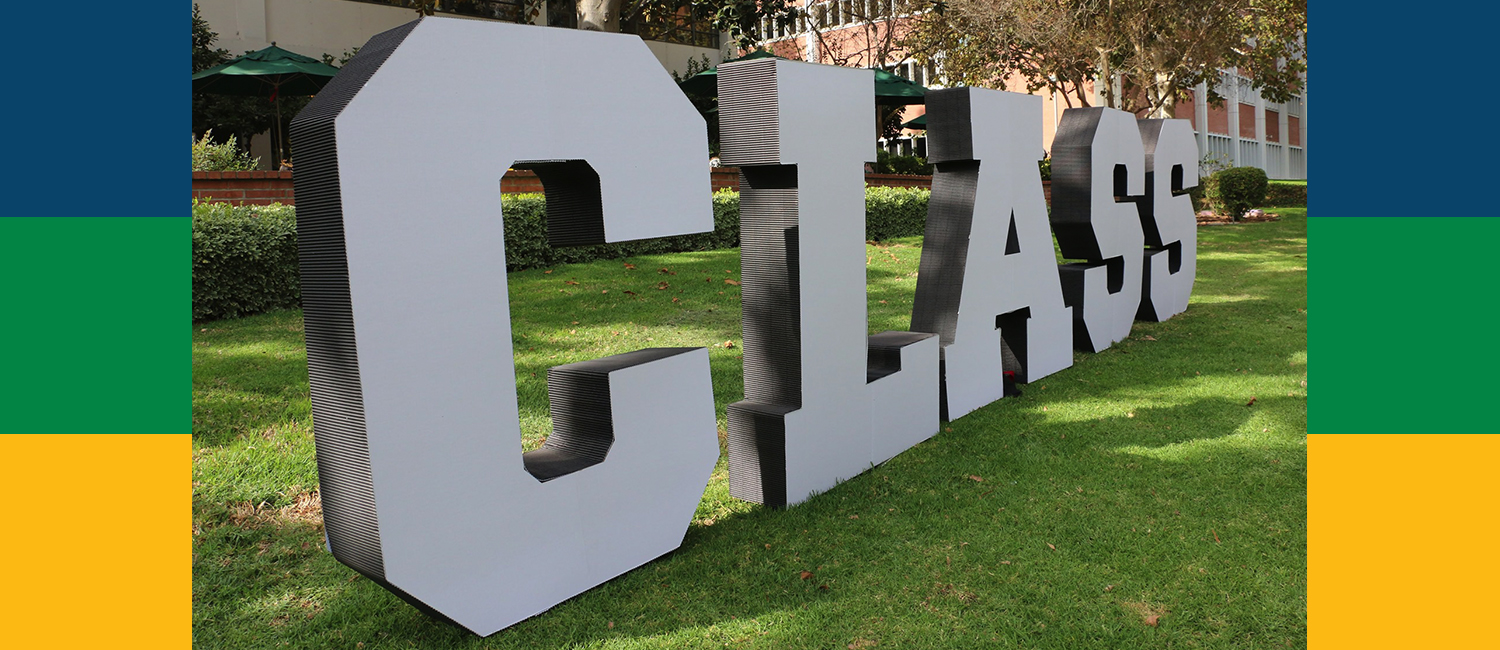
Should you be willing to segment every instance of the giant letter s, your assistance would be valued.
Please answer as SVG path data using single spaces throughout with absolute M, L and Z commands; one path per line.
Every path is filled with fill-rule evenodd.
M 1187 120 L 1138 120 L 1145 153 L 1147 194 L 1137 204 L 1147 247 L 1143 267 L 1143 289 L 1137 319 L 1149 321 L 1163 321 L 1186 309 L 1194 283 L 1196 267 L 1196 220 L 1188 190 L 1198 184 L 1198 149 L 1191 125 Z
M 1134 115 L 1116 109 L 1096 107 L 1065 110 L 1053 144 L 1053 206 L 1051 218 L 1062 257 L 1084 261 L 1060 266 L 1065 300 L 1073 308 L 1075 348 L 1087 352 L 1099 352 L 1129 335 L 1140 303 L 1144 241 L 1140 219 L 1133 202 L 1144 193 L 1144 151 Z

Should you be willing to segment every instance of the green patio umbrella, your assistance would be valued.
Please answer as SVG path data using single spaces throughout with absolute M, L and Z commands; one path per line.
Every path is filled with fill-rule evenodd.
M 926 123 L 925 122 L 925 114 L 924 114 L 902 124 L 902 128 L 913 130 L 925 130 Z
M 680 83 L 680 87 L 686 92 L 693 94 L 708 96 L 717 96 L 717 67 L 713 67 L 692 76 Z M 766 58 L 780 58 L 764 50 L 757 50 L 743 56 L 723 61 L 727 63 Z
M 280 98 L 284 95 L 302 96 L 314 94 L 323 88 L 337 73 L 339 69 L 315 59 L 279 48 L 273 43 L 270 47 L 249 53 L 225 63 L 192 74 L 192 92 L 231 95 L 265 97 L 276 106 L 276 120 L 273 126 L 273 156 L 279 162 L 281 158 L 281 129 Z
M 891 106 L 895 105 L 924 104 L 926 88 L 897 75 L 878 69 L 874 69 L 875 79 L 875 104 Z M 696 95 L 716 96 L 717 67 L 715 67 L 692 76 L 679 84 L 684 91 Z M 763 50 L 758 50 L 741 57 L 724 61 L 725 63 L 766 58 L 781 58 Z
M 875 88 L 876 104 L 881 105 L 897 105 L 924 104 L 927 89 L 923 86 L 899 76 L 880 69 L 874 69 L 875 77 Z

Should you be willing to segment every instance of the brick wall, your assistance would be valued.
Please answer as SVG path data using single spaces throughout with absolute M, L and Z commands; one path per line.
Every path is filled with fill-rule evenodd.
M 250 171 L 245 172 L 193 172 L 192 186 L 193 198 L 203 201 L 223 201 L 238 204 L 264 205 L 272 203 L 295 204 L 291 171 Z M 541 193 L 544 189 L 533 171 L 526 170 L 510 170 L 501 178 L 501 193 Z M 866 186 L 931 188 L 931 176 L 866 173 Z M 717 167 L 711 169 L 711 190 L 716 191 L 725 189 L 739 191 L 739 169 L 734 167 Z M 1044 182 L 1044 191 L 1050 204 L 1050 182 Z
M 192 172 L 192 198 L 202 201 L 218 201 L 239 204 L 265 205 L 275 202 L 294 204 L 292 173 L 288 171 L 242 171 L 238 172 Z

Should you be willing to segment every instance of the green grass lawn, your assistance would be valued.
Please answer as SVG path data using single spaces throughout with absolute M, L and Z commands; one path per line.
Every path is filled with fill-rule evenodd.
M 1130 338 L 1099 354 L 1076 354 L 1074 367 L 1026 386 L 1024 397 L 1005 399 L 944 426 L 941 434 L 791 510 L 774 511 L 730 498 L 722 459 L 679 550 L 484 640 L 435 621 L 335 561 L 323 548 L 301 316 L 296 310 L 193 326 L 194 642 L 200 648 L 674 648 L 678 647 L 839 648 L 1263 648 L 1306 647 L 1306 209 L 1274 208 L 1279 222 L 1201 227 L 1196 290 L 1189 310 L 1165 323 L 1137 323 Z M 545 368 L 649 346 L 709 346 L 722 440 L 724 406 L 742 396 L 738 286 L 738 250 L 634 258 L 513 273 L 509 279 L 524 448 L 533 448 L 548 429 Z M 870 330 L 907 329 L 921 248 L 918 238 L 868 246 Z

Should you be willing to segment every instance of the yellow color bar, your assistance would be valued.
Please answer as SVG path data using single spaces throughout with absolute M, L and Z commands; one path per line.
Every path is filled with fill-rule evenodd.
M 1309 647 L 1315 650 L 1339 649 L 1500 648 L 1500 490 L 1500 435 L 1366 435 L 1316 434 L 1309 437 Z
M 0 610 L 4 623 L 0 646 L 12 648 L 147 648 L 166 650 L 191 647 L 191 542 L 190 437 L 186 435 L 12 435 L 0 435 L 0 493 L 5 507 L 0 512 Z

